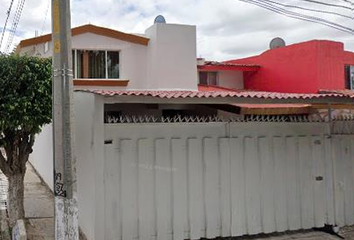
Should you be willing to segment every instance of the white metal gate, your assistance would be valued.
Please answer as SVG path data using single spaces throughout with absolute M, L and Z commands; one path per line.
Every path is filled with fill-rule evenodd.
M 105 147 L 105 216 L 106 240 L 155 239 L 174 239 L 178 240 L 238 236 L 249 234 L 267 233 L 321 227 L 325 224 L 349 225 L 354 223 L 353 159 L 354 153 L 354 138 L 340 136 L 332 137 L 326 136 L 327 126 L 322 123 L 203 123 L 193 124 L 177 123 L 165 124 L 109 124 L 105 126 L 105 137 L 107 141 Z

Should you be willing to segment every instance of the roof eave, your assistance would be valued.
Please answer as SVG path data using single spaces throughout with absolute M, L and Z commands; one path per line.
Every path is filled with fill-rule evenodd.
M 329 106 L 329 108 L 331 104 L 346 104 L 353 105 L 353 98 L 332 97 L 328 97 L 309 99 L 280 99 L 264 98 L 242 97 L 224 97 L 202 98 L 161 98 L 150 96 L 122 96 L 116 95 L 114 96 L 103 96 L 106 103 L 137 103 L 160 104 L 233 104 L 244 103 L 251 104 L 292 104 L 296 103 L 301 104 L 325 104 Z
M 99 35 L 113 38 L 141 45 L 143 45 L 147 46 L 149 42 L 149 38 L 144 37 L 132 34 L 130 34 L 111 29 L 97 26 L 89 24 L 81 26 L 73 28 L 72 29 L 72 36 L 74 36 L 86 33 L 93 33 Z M 52 36 L 51 34 L 47 34 L 42 36 L 26 39 L 21 41 L 19 45 L 21 48 L 35 45 L 51 41 L 52 40 Z
M 250 72 L 254 72 L 259 70 L 261 68 L 258 66 L 240 66 L 222 65 L 199 65 L 198 68 L 199 70 L 204 71 L 235 71 Z

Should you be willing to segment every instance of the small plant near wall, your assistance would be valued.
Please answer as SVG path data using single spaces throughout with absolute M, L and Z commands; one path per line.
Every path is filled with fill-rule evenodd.
M 24 178 L 26 170 L 26 164 L 28 160 L 34 144 L 36 134 L 40 132 L 42 126 L 51 122 L 52 116 L 52 86 L 51 82 L 52 74 L 51 60 L 35 57 L 20 56 L 15 54 L 10 55 L 0 55 L 0 149 L 0 169 L 7 177 L 9 182 L 8 201 L 8 211 L 10 219 L 10 226 L 13 227 L 17 220 L 25 218 L 24 207 Z

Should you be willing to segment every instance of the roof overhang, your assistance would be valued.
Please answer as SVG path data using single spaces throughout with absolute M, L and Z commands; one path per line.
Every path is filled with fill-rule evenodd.
M 291 94 L 267 92 L 221 92 L 183 91 L 114 91 L 92 90 L 77 90 L 77 92 L 81 92 L 103 96 L 106 103 L 137 103 L 160 104 L 321 104 L 329 107 L 336 104 L 352 106 L 354 103 L 354 96 L 350 95 L 332 94 Z
M 93 33 L 99 35 L 113 38 L 128 42 L 148 46 L 149 38 L 144 37 L 132 34 L 130 34 L 115 30 L 107 28 L 97 26 L 89 24 L 81 26 L 73 28 L 72 29 L 72 36 L 74 36 L 86 33 Z M 50 42 L 52 39 L 52 34 L 48 34 L 46 35 L 45 35 L 33 38 L 22 40 L 19 45 L 20 48 L 39 44 L 47 42 Z
M 307 114 L 311 113 L 312 109 L 312 105 L 310 104 L 237 104 L 233 106 L 236 106 L 241 108 L 240 114 L 256 115 L 288 115 Z
M 199 65 L 198 68 L 198 70 L 203 71 L 235 71 L 250 72 L 254 72 L 259 70 L 260 68 L 260 66 L 254 66 L 236 65 Z

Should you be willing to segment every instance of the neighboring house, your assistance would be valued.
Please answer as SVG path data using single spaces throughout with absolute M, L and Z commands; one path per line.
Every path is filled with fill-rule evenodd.
M 238 236 L 322 227 L 326 225 L 341 226 L 354 225 L 354 118 L 351 114 L 347 119 L 311 117 L 301 109 L 294 110 L 294 105 L 351 108 L 353 104 L 354 95 L 352 91 L 304 94 L 249 91 L 247 79 L 266 70 L 267 62 L 243 63 L 196 63 L 196 32 L 194 26 L 156 23 L 142 35 L 132 35 L 104 28 L 88 25 L 73 29 L 73 66 L 75 78 L 74 110 L 75 120 L 79 214 L 79 225 L 89 240 L 131 240 L 135 239 L 178 240 Z M 37 137 L 31 162 L 49 186 L 53 186 L 53 164 L 52 125 L 47 125 Z M 24 54 L 50 56 L 51 36 L 47 35 L 20 42 L 19 53 Z M 239 112 L 244 107 L 253 107 L 264 112 Z M 198 84 L 198 70 L 202 85 Z
M 199 85 L 199 90 L 215 90 L 224 91 L 237 90 L 278 92 L 289 93 L 317 93 L 350 90 L 354 90 L 354 52 L 345 51 L 343 43 L 321 40 L 315 40 L 306 42 L 270 49 L 259 55 L 242 59 L 220 62 L 206 61 L 203 59 L 198 59 Z M 239 105 L 241 113 L 278 115 L 285 114 L 313 114 L 320 113 L 322 114 L 328 110 L 326 106 L 294 104 L 285 106 L 273 105 Z M 348 114 L 348 108 L 341 106 L 340 109 L 347 109 L 343 111 L 337 111 L 333 114 L 339 115 Z
M 259 55 L 242 59 L 225 61 L 221 63 L 200 61 L 198 66 L 199 72 L 199 84 L 213 85 L 240 90 L 246 89 L 256 91 L 265 91 L 291 93 L 318 93 L 324 90 L 354 90 L 354 52 L 345 51 L 343 43 L 320 40 L 312 40 L 314 41 L 305 42 L 268 50 Z

